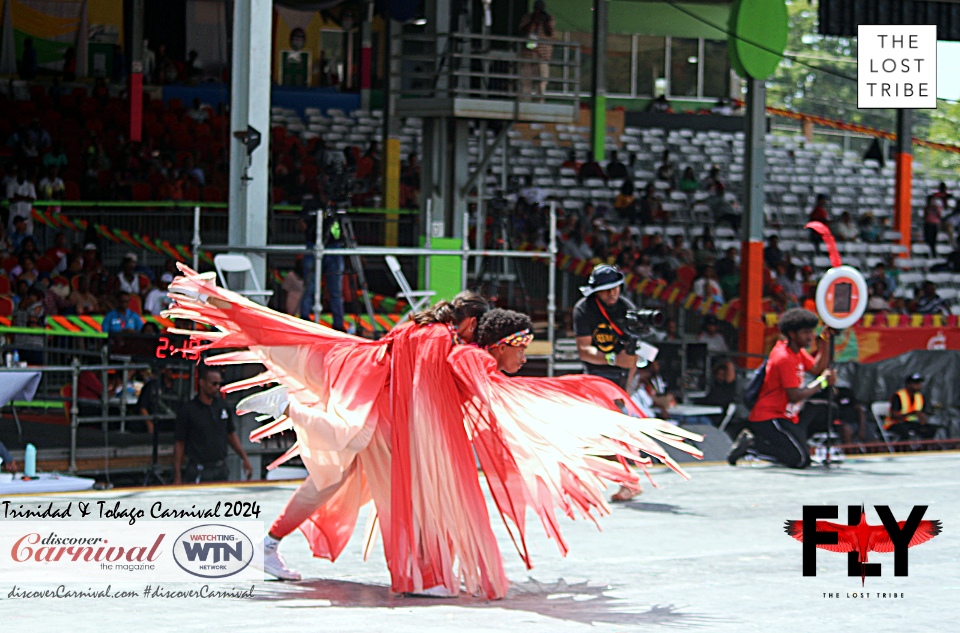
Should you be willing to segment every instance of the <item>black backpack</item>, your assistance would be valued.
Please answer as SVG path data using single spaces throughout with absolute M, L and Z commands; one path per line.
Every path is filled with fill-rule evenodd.
M 747 408 L 752 410 L 757 401 L 766 376 L 766 359 L 755 372 L 745 389 L 743 399 L 744 404 Z

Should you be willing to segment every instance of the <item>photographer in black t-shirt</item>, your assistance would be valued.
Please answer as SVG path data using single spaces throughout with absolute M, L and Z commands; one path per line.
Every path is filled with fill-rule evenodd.
M 573 318 L 576 341 L 579 358 L 583 361 L 585 373 L 604 377 L 625 389 L 636 368 L 638 356 L 626 353 L 622 339 L 627 331 L 626 322 L 626 313 L 637 308 L 621 294 L 621 287 L 624 281 L 624 275 L 616 266 L 598 265 L 592 272 L 587 285 L 580 288 L 584 296 L 574 307 Z

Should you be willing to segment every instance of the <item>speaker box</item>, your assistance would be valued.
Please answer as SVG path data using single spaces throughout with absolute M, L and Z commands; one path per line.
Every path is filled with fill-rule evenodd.
M 707 462 L 716 461 L 725 461 L 733 442 L 725 433 L 710 425 L 683 425 L 682 428 L 691 432 L 699 434 L 704 436 L 704 441 L 695 444 L 704 454 L 703 461 Z M 667 446 L 667 452 L 676 462 L 692 462 L 701 461 L 688 454 Z

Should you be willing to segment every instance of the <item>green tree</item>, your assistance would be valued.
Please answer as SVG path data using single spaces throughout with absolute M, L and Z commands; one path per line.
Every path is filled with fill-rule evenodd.
M 799 112 L 866 126 L 889 132 L 896 132 L 896 110 L 857 109 L 857 43 L 855 38 L 849 38 L 819 35 L 817 10 L 806 0 L 786 0 L 790 26 L 787 49 L 785 58 L 767 84 L 769 105 Z M 913 133 L 915 137 L 960 146 L 960 105 L 939 100 L 937 110 L 914 110 Z M 917 147 L 915 151 L 918 161 L 933 170 L 945 170 L 960 174 L 960 154 Z
M 858 110 L 857 105 L 857 44 L 855 39 L 818 35 L 817 9 L 804 0 L 786 0 L 790 25 L 786 56 L 774 75 L 768 82 L 768 104 L 816 116 L 885 129 L 890 129 L 895 124 L 894 111 L 876 110 Z

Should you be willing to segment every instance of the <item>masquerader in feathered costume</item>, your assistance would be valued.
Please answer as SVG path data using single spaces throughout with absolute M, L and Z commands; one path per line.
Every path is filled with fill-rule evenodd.
M 177 304 L 165 314 L 215 326 L 218 332 L 179 331 L 198 340 L 210 341 L 198 349 L 247 348 L 207 359 L 208 364 L 262 363 L 267 371 L 223 388 L 227 392 L 278 382 L 287 388 L 288 414 L 251 433 L 252 441 L 292 427 L 299 442 L 271 467 L 299 454 L 315 489 L 330 495 L 301 527 L 315 555 L 335 560 L 354 531 L 360 506 L 375 501 L 365 540 L 368 551 L 379 527 L 394 591 L 419 593 L 436 586 L 455 596 L 463 582 L 467 592 L 500 599 L 509 587 L 490 522 L 474 458 L 475 449 L 495 503 L 524 562 L 531 567 L 526 540 L 525 517 L 528 507 L 538 514 L 549 537 L 555 538 L 563 554 L 568 550 L 554 515 L 557 508 L 572 519 L 578 513 L 592 520 L 610 511 L 603 497 L 604 480 L 636 488 L 639 477 L 624 465 L 642 450 L 687 477 L 660 444 L 702 455 L 682 440 L 701 437 L 659 420 L 631 418 L 616 411 L 617 402 L 635 416 L 641 416 L 624 392 L 603 378 L 576 375 L 557 378 L 508 378 L 497 371 L 497 361 L 485 350 L 460 343 L 456 324 L 470 329 L 469 315 L 455 315 L 455 304 L 439 303 L 421 323 L 404 324 L 379 341 L 369 341 L 270 310 L 216 285 L 214 273 L 199 274 L 180 264 L 183 274 L 169 286 Z M 620 464 L 602 458 L 617 454 Z M 642 468 L 651 462 L 646 458 L 637 461 Z

